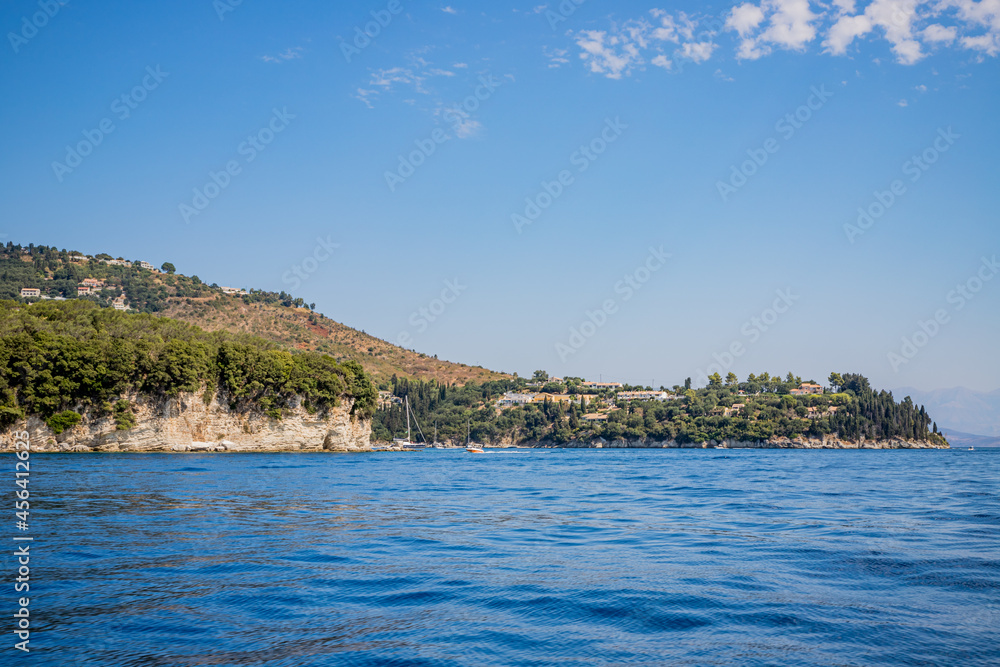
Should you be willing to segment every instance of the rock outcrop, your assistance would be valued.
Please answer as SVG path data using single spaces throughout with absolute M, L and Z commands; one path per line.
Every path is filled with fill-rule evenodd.
M 15 432 L 28 431 L 32 451 L 69 452 L 101 451 L 106 452 L 287 451 L 329 451 L 346 452 L 371 451 L 371 421 L 351 416 L 352 400 L 344 399 L 342 405 L 331 409 L 325 414 L 311 414 L 299 403 L 284 411 L 280 421 L 260 413 L 234 410 L 214 398 L 206 405 L 197 394 L 182 394 L 175 398 L 154 399 L 150 397 L 137 397 L 133 401 L 136 426 L 127 430 L 118 430 L 112 416 L 92 417 L 85 413 L 80 423 L 56 435 L 44 421 L 36 417 L 21 420 L 8 429 L 0 444 L 2 451 L 12 451 L 14 439 L 7 436 Z
M 575 440 L 559 444 L 549 441 L 518 443 L 522 447 L 561 448 L 722 448 L 735 449 L 948 449 L 946 445 L 937 444 L 929 441 L 909 441 L 901 439 L 848 441 L 831 436 L 827 436 L 821 439 L 803 438 L 772 438 L 763 441 L 713 440 L 702 443 L 679 443 L 674 440 L 663 441 L 651 439 L 633 440 L 618 439 L 610 441 L 600 438 L 589 441 Z

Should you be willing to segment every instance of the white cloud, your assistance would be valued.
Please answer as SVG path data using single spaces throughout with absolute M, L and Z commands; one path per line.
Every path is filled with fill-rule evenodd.
M 1000 55 L 1000 0 L 816 0 L 752 0 L 739 3 L 718 17 L 651 9 L 647 17 L 621 22 L 612 22 L 609 28 L 568 33 L 579 49 L 579 55 L 592 72 L 618 80 L 649 64 L 667 69 L 682 58 L 701 64 L 721 51 L 718 36 L 720 29 L 732 37 L 732 54 L 739 60 L 755 60 L 778 50 L 803 52 L 819 39 L 824 52 L 838 56 L 849 54 L 861 44 L 884 40 L 892 50 L 896 64 L 912 65 L 948 46 L 974 51 L 976 59 Z M 550 59 L 550 67 L 561 65 L 560 56 Z M 874 57 L 871 61 L 879 66 L 884 58 Z
M 620 36 L 610 35 L 604 31 L 584 31 L 578 35 L 576 43 L 582 50 L 581 57 L 589 66 L 592 72 L 605 75 L 609 78 L 618 79 L 624 74 L 629 76 L 632 68 L 643 63 L 642 59 L 635 44 L 625 41 Z
M 457 14 L 458 12 L 453 7 L 449 6 L 446 6 L 442 8 L 441 7 L 441 11 L 451 14 Z
M 854 15 L 843 14 L 831 27 L 823 44 L 831 54 L 844 55 L 854 39 L 868 34 L 878 28 L 891 45 L 899 64 L 913 64 L 924 57 L 920 43 L 915 37 L 913 29 L 918 7 L 924 0 L 873 0 L 862 14 Z
M 770 19 L 770 25 L 761 37 L 763 40 L 774 43 L 787 49 L 800 50 L 804 48 L 806 44 L 814 39 L 816 34 L 816 29 L 812 22 L 819 17 L 810 10 L 808 0 L 771 0 L 764 4 L 774 11 Z
M 580 57 L 592 72 L 614 79 L 630 76 L 634 69 L 643 69 L 648 64 L 670 70 L 674 63 L 668 49 L 672 43 L 678 46 L 673 55 L 699 64 L 710 58 L 717 45 L 710 39 L 715 33 L 710 30 L 702 30 L 695 39 L 698 22 L 683 12 L 671 14 L 659 9 L 649 11 L 653 21 L 643 18 L 613 24 L 609 30 L 583 30 L 573 35 Z M 552 52 L 545 52 L 550 61 L 550 67 L 557 67 L 564 63 L 565 53 L 557 50 Z
M 1000 50 L 1000 37 L 996 34 L 986 34 L 978 36 L 962 38 L 961 43 L 965 48 L 980 51 L 992 56 L 996 56 Z
M 682 57 L 697 63 L 701 63 L 707 61 L 711 56 L 716 46 L 713 42 L 699 42 L 697 43 L 685 43 L 680 52 Z
M 733 8 L 725 23 L 725 28 L 729 30 L 735 30 L 742 37 L 758 27 L 764 19 L 764 13 L 761 8 L 751 3 L 745 3 Z
M 788 50 L 802 51 L 809 42 L 815 39 L 817 30 L 814 24 L 820 17 L 811 11 L 808 0 L 764 0 L 759 6 L 751 3 L 745 3 L 734 9 L 726 22 L 726 29 L 737 32 L 742 39 L 737 54 L 738 59 L 756 59 L 771 52 L 773 45 Z M 767 21 L 763 31 L 755 36 L 751 34 Z
M 652 39 L 677 43 L 682 39 L 691 40 L 698 26 L 697 22 L 690 17 L 684 12 L 678 12 L 676 16 L 655 8 L 649 12 L 654 18 L 659 20 L 659 26 L 652 30 Z
M 881 27 L 884 31 L 886 39 L 892 44 L 892 49 L 901 64 L 912 64 L 923 58 L 919 42 L 914 39 L 912 28 L 918 6 L 923 0 L 875 0 L 866 9 L 865 13 L 871 20 L 874 26 Z
M 660 67 L 667 70 L 671 69 L 672 65 L 672 61 L 665 56 L 665 55 L 661 54 L 653 58 L 650 62 L 655 66 Z
M 841 16 L 830 29 L 823 44 L 830 52 L 836 55 L 843 55 L 848 47 L 856 37 L 863 36 L 872 30 L 871 20 L 862 14 L 857 16 Z
M 954 27 L 946 27 L 939 24 L 932 24 L 923 29 L 922 34 L 925 41 L 932 43 L 950 44 L 957 38 L 957 29 Z

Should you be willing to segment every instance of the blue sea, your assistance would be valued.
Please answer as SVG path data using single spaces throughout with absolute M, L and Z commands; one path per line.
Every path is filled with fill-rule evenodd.
M 0 586 L 6 626 L 0 664 L 133 666 L 484 665 L 999 665 L 1000 656 L 1000 451 L 496 450 L 480 456 L 448 450 L 398 454 L 33 455 L 31 461 L 31 654 L 13 650 L 13 585 Z M 9 547 L 3 557 L 4 578 L 12 582 L 16 566 Z

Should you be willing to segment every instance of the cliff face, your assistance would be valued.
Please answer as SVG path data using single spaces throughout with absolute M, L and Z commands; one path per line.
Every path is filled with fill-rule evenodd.
M 133 400 L 136 426 L 126 431 L 117 430 L 113 417 L 91 418 L 85 414 L 81 423 L 57 435 L 40 418 L 31 417 L 14 425 L 7 433 L 25 431 L 29 433 L 32 451 L 170 452 L 209 451 L 370 451 L 371 422 L 350 416 L 351 401 L 346 398 L 340 407 L 330 409 L 326 415 L 310 414 L 298 403 L 279 420 L 257 413 L 234 411 L 214 398 L 207 406 L 196 394 L 182 394 L 175 398 L 156 399 L 140 397 Z M 5 437 L 1 446 L 5 452 L 13 449 L 13 438 Z

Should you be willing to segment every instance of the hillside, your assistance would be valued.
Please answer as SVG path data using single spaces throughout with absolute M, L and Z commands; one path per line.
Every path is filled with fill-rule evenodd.
M 580 446 L 597 441 L 632 443 L 624 446 L 696 446 L 728 442 L 730 446 L 827 447 L 945 447 L 949 445 L 926 410 L 907 397 L 898 402 L 890 392 L 874 390 L 864 375 L 831 373 L 829 391 L 811 383 L 820 393 L 802 393 L 802 380 L 791 373 L 783 380 L 764 373 L 741 382 L 731 373 L 725 381 L 715 373 L 707 387 L 699 389 L 676 387 L 671 392 L 650 392 L 590 388 L 577 382 L 578 378 L 566 378 L 566 384 L 546 384 L 558 393 L 524 394 L 528 387 L 524 378 L 445 388 L 432 383 L 399 380 L 393 383 L 394 400 L 382 400 L 374 418 L 373 436 L 382 442 L 406 433 L 407 419 L 401 399 L 405 397 L 425 439 L 435 432 L 440 440 L 455 443 L 470 440 L 491 444 L 542 446 Z M 508 392 L 517 397 L 534 399 L 514 405 Z
M 241 298 L 222 295 L 214 295 L 208 298 L 190 299 L 171 299 L 162 315 L 197 325 L 209 331 L 220 330 L 249 333 L 291 347 L 328 354 L 340 361 L 355 360 L 379 383 L 385 383 L 393 376 L 429 380 L 450 384 L 479 383 L 508 376 L 482 368 L 449 362 L 399 347 L 330 319 L 307 308 L 286 307 L 276 304 L 246 302 Z
M 0 247 L 0 298 L 25 301 L 76 299 L 91 301 L 103 307 L 115 307 L 172 318 L 198 326 L 207 331 L 225 331 L 250 334 L 289 348 L 329 354 L 339 361 L 356 360 L 377 384 L 384 385 L 394 376 L 458 385 L 510 377 L 484 368 L 449 362 L 399 347 L 323 316 L 292 295 L 252 289 L 245 293 L 226 293 L 221 286 L 204 284 L 197 275 L 187 276 L 173 272 L 173 266 L 165 263 L 162 271 L 148 265 L 100 254 L 93 256 L 32 244 L 26 247 L 10 243 Z M 23 288 L 39 289 L 39 297 L 20 297 Z

